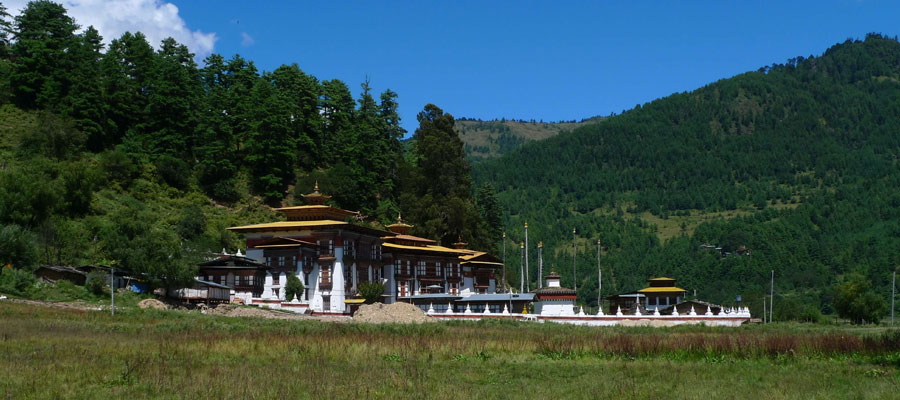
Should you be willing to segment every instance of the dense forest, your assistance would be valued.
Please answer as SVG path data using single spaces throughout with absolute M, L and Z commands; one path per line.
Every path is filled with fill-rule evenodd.
M 702 299 L 732 304 L 738 294 L 760 314 L 763 293 L 768 293 L 771 270 L 775 273 L 776 317 L 810 319 L 849 305 L 841 295 L 849 291 L 861 293 L 853 307 L 872 310 L 874 319 L 883 314 L 890 291 L 891 274 L 900 261 L 900 89 L 900 42 L 872 33 L 862 40 L 850 40 L 832 47 L 820 56 L 801 57 L 716 82 L 691 92 L 675 94 L 637 107 L 617 116 L 538 142 L 531 142 L 497 160 L 476 164 L 475 181 L 493 183 L 506 210 L 505 221 L 511 228 L 507 252 L 517 264 L 523 222 L 530 222 L 530 241 L 545 241 L 545 262 L 564 272 L 564 285 L 574 285 L 573 247 L 577 248 L 577 281 L 581 303 L 597 303 L 597 243 L 600 239 L 605 295 L 641 288 L 651 276 L 675 276 L 679 284 Z M 673 220 L 682 220 L 681 232 L 661 240 L 656 222 Z M 734 217 L 709 218 L 693 227 L 684 225 L 693 218 L 728 214 Z M 577 245 L 573 246 L 572 227 L 576 229 Z
M 80 28 L 61 5 L 35 0 L 13 19 L 0 4 L 0 263 L 24 272 L 41 264 L 103 264 L 149 274 L 159 286 L 175 285 L 193 275 L 192 265 L 213 252 L 241 248 L 241 238 L 225 230 L 228 226 L 276 220 L 272 207 L 294 204 L 317 182 L 339 207 L 363 211 L 365 225 L 382 226 L 400 214 L 415 226 L 413 233 L 449 244 L 461 237 L 473 247 L 506 255 L 511 286 L 517 287 L 524 221 L 530 222 L 530 287 L 538 283 L 536 242 L 543 241 L 545 269 L 561 272 L 564 286 L 578 285 L 580 304 L 597 306 L 597 258 L 603 270 L 603 295 L 639 289 L 652 276 L 671 276 L 698 298 L 731 305 L 739 294 L 758 316 L 774 270 L 776 319 L 816 320 L 835 312 L 868 322 L 884 315 L 892 272 L 900 261 L 900 71 L 900 42 L 877 34 L 835 45 L 820 56 L 800 57 L 648 103 L 618 115 L 581 121 L 570 130 L 541 122 L 459 121 L 433 104 L 418 113 L 418 127 L 407 141 L 397 113 L 399 95 L 389 90 L 375 95 L 365 81 L 355 94 L 342 80 L 319 80 L 292 63 L 265 72 L 240 56 L 212 55 L 198 62 L 186 47 L 170 39 L 151 45 L 140 32 L 126 33 L 106 44 L 93 27 Z M 470 166 L 466 151 L 497 157 Z
M 478 249 L 493 250 L 497 245 L 500 209 L 490 187 L 473 188 L 462 143 L 453 129 L 455 118 L 430 104 L 417 115 L 420 125 L 408 142 L 400 142 L 407 132 L 400 126 L 398 94 L 388 90 L 376 96 L 364 82 L 355 98 L 342 80 L 318 80 L 291 63 L 265 72 L 237 54 L 229 58 L 214 53 L 198 64 L 188 48 L 169 38 L 154 47 L 140 32 L 126 33 L 105 45 L 96 29 L 79 27 L 60 4 L 35 0 L 13 18 L 0 6 L 0 263 L 24 270 L 40 264 L 103 264 L 150 275 L 160 285 L 175 285 L 193 276 L 192 267 L 201 258 L 224 248 L 233 251 L 242 247 L 242 240 L 225 227 L 278 219 L 271 207 L 296 204 L 316 183 L 342 208 L 363 211 L 364 223 L 378 226 L 396 219 L 399 212 L 414 226 L 413 233 L 449 244 L 462 237 Z

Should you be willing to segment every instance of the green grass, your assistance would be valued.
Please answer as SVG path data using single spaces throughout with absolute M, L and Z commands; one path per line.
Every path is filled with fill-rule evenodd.
M 376 325 L 230 318 L 173 311 L 124 309 L 114 317 L 102 312 L 52 308 L 0 302 L 0 398 L 426 398 L 731 398 L 735 399 L 842 398 L 891 398 L 900 386 L 900 334 L 897 330 L 844 328 L 819 325 L 778 325 L 731 328 L 680 327 L 672 328 L 597 328 L 509 322 L 456 322 L 419 325 Z

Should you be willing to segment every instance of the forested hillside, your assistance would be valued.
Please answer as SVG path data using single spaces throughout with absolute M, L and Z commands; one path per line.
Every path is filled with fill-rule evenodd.
M 731 303 L 739 293 L 759 312 L 762 295 L 767 291 L 771 269 L 775 271 L 776 311 L 788 316 L 809 315 L 846 306 L 838 295 L 850 291 L 866 292 L 867 284 L 876 290 L 853 306 L 882 311 L 889 294 L 891 274 L 900 261 L 900 171 L 896 162 L 900 148 L 900 47 L 897 40 L 872 34 L 863 41 L 847 40 L 817 57 L 800 57 L 717 82 L 691 92 L 675 94 L 638 107 L 623 114 L 538 142 L 530 143 L 496 160 L 476 165 L 475 180 L 495 184 L 514 241 L 522 240 L 522 223 L 530 222 L 530 241 L 543 240 L 549 250 L 544 262 L 565 273 L 563 283 L 572 286 L 572 227 L 578 231 L 578 281 L 580 301 L 596 304 L 598 238 L 603 243 L 604 294 L 641 288 L 644 280 L 655 275 L 678 277 L 679 285 L 707 300 Z M 507 253 L 518 259 L 518 244 L 508 243 Z M 704 249 L 703 244 L 723 249 Z
M 467 157 L 473 162 L 498 157 L 520 147 L 526 142 L 545 139 L 556 135 L 562 132 L 567 132 L 584 125 L 599 121 L 602 117 L 593 117 L 579 121 L 564 121 L 554 122 L 514 120 L 503 119 L 486 121 L 475 119 L 461 118 L 456 120 L 456 130 L 463 142 Z
M 13 19 L 0 4 L 0 247 L 0 264 L 24 270 L 40 264 L 102 264 L 150 274 L 158 285 L 174 285 L 193 275 L 192 267 L 199 259 L 224 248 L 232 252 L 243 246 L 241 239 L 224 228 L 278 219 L 273 206 L 292 205 L 318 181 L 322 191 L 332 195 L 336 206 L 363 212 L 365 224 L 376 225 L 395 220 L 399 211 L 414 226 L 413 233 L 449 244 L 462 237 L 477 248 L 491 250 L 497 246 L 498 229 L 486 223 L 500 219 L 491 187 L 473 189 L 461 142 L 453 130 L 454 118 L 432 104 L 417 115 L 420 125 L 406 147 L 399 141 L 405 134 L 398 115 L 398 95 L 389 89 L 377 96 L 363 82 L 356 98 L 341 80 L 321 80 L 303 72 L 297 64 L 283 65 L 272 71 L 261 71 L 247 58 L 214 54 L 197 64 L 188 48 L 168 38 L 154 48 L 141 33 L 126 33 L 106 46 L 94 28 L 81 29 L 60 4 L 35 0 Z

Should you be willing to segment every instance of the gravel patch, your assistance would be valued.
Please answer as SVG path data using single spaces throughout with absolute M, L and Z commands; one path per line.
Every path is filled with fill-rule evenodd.
M 378 303 L 366 305 L 362 305 L 356 312 L 353 318 L 353 322 L 374 323 L 418 323 L 433 322 L 433 319 L 425 314 L 419 307 L 408 303 L 397 302 L 393 304 L 386 304 Z

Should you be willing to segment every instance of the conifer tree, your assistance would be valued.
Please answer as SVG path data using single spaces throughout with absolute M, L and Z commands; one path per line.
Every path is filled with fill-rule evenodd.
M 22 13 L 15 18 L 16 35 L 12 50 L 15 63 L 10 76 L 12 92 L 16 103 L 19 107 L 30 109 L 40 108 L 58 111 L 60 104 L 69 93 L 72 81 L 69 72 L 74 66 L 70 53 L 78 40 L 75 34 L 78 27 L 62 6 L 50 1 L 41 0 L 28 3 Z

